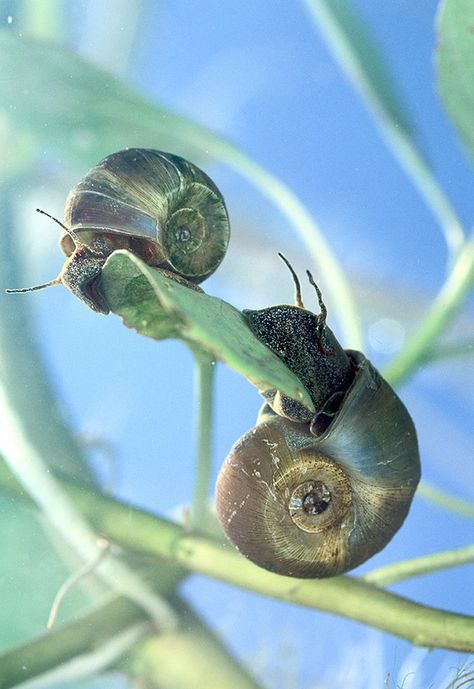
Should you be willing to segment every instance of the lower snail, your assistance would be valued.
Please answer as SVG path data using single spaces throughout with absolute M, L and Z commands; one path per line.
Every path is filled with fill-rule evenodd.
M 383 548 L 400 528 L 407 514 L 420 477 L 420 466 L 416 431 L 408 411 L 389 385 L 361 352 L 343 350 L 326 324 L 326 310 L 319 291 L 309 273 L 310 281 L 317 290 L 321 313 L 316 315 L 304 309 L 298 279 L 291 269 L 296 286 L 296 305 L 244 312 L 251 328 L 300 378 L 310 392 L 316 411 L 312 412 L 274 390 L 266 394 L 267 401 L 259 415 L 256 425 L 233 446 L 219 474 L 216 491 L 216 504 L 218 516 L 228 537 L 243 555 L 261 567 L 283 575 L 304 578 L 322 578 L 344 573 L 361 564 Z
M 99 279 L 102 268 L 108 256 L 117 249 L 126 249 L 139 256 L 150 265 L 161 269 L 169 276 L 192 287 L 206 279 L 216 270 L 226 253 L 230 232 L 227 212 L 222 195 L 209 177 L 195 165 L 176 155 L 149 149 L 130 148 L 111 154 L 91 169 L 71 191 L 66 202 L 64 224 L 53 218 L 63 229 L 59 244 L 68 258 L 59 276 L 53 280 L 37 287 L 6 291 L 13 292 L 25 292 L 62 283 L 93 310 L 108 314 L 109 308 L 100 289 Z

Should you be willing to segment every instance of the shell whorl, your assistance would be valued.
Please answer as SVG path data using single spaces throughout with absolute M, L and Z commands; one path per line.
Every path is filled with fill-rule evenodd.
M 235 444 L 224 463 L 217 484 L 217 512 L 227 535 L 245 556 L 266 569 L 294 577 L 326 577 L 342 573 L 356 567 L 384 547 L 400 527 L 406 516 L 420 476 L 416 433 L 409 414 L 395 393 L 362 354 L 350 352 L 359 363 L 359 371 L 338 413 L 325 433 L 317 438 L 309 430 L 309 425 L 293 422 L 267 410 L 257 425 Z
M 221 194 L 210 178 L 198 167 L 178 156 L 150 149 L 126 149 L 110 155 L 89 171 L 68 196 L 64 217 L 65 225 L 80 235 L 99 230 L 124 235 L 132 235 L 136 238 L 157 243 L 160 249 L 158 263 L 162 267 L 168 268 L 195 282 L 203 281 L 218 267 L 226 251 L 230 233 L 227 211 Z M 71 241 L 66 235 L 60 240 L 66 254 L 72 253 Z

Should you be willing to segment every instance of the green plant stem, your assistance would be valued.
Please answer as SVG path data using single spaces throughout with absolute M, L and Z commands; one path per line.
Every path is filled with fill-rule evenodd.
M 353 295 L 354 290 L 350 286 L 341 266 L 319 227 L 308 211 L 298 198 L 282 181 L 237 149 L 231 148 L 230 154 L 225 156 L 226 163 L 255 184 L 265 196 L 271 200 L 297 232 L 308 250 L 311 259 L 317 267 L 318 278 L 324 286 L 324 293 L 329 295 L 327 301 L 335 311 L 341 330 L 341 338 L 346 347 L 364 351 L 364 339 L 357 309 Z M 216 148 L 216 156 L 221 150 L 226 151 L 227 147 L 218 144 Z
M 467 340 L 465 341 L 453 342 L 439 345 L 429 352 L 426 352 L 424 359 L 425 362 L 431 362 L 435 363 L 450 360 L 462 358 L 474 355 L 474 340 Z
M 407 378 L 418 365 L 422 363 L 427 352 L 431 350 L 437 338 L 443 331 L 449 322 L 455 315 L 472 287 L 474 279 L 474 235 L 463 247 L 459 252 L 452 268 L 443 286 L 431 306 L 427 314 L 412 336 L 384 371 L 384 376 L 392 385 L 397 386 Z
M 168 632 L 152 636 L 140 641 L 119 667 L 133 677 L 164 689 L 259 689 L 259 685 L 248 673 L 228 652 L 216 635 L 211 632 L 190 607 L 179 598 L 172 599 L 173 609 L 177 611 L 180 621 L 180 629 L 175 632 Z M 186 659 L 186 662 L 176 662 L 177 658 Z
M 372 115 L 381 133 L 392 153 L 412 181 L 441 227 L 449 250 L 454 256 L 464 243 L 464 231 L 455 211 L 411 138 L 383 102 L 373 84 L 349 37 L 338 22 L 328 0 L 305 0 L 306 5 L 315 24 L 320 30 L 335 58 L 348 79 L 356 90 Z
M 40 353 L 33 330 L 29 299 L 27 295 L 5 295 L 4 289 L 23 285 L 25 279 L 22 264 L 19 236 L 14 218 L 13 200 L 16 194 L 21 194 L 22 178 L 0 185 L 0 202 L 2 226 L 0 230 L 0 253 L 2 260 L 0 276 L 0 385 L 8 399 L 9 405 L 22 419 L 24 432 L 42 456 L 47 458 L 48 466 L 86 482 L 96 482 L 76 440 L 67 426 L 63 409 L 49 383 L 50 377 Z
M 462 565 L 474 562 L 474 545 L 467 546 L 399 562 L 379 568 L 370 572 L 362 577 L 365 582 L 379 586 L 386 586 L 403 580 Z
M 424 480 L 422 480 L 417 489 L 417 495 L 441 507 L 446 510 L 453 512 L 472 519 L 474 518 L 474 506 L 471 502 L 445 492 L 430 484 Z
M 23 0 L 20 15 L 20 19 L 21 27 L 28 35 L 44 41 L 56 39 L 62 35 L 62 4 L 61 0 L 41 0 L 41 3 L 36 0 Z
M 147 619 L 140 607 L 123 597 L 115 597 L 91 608 L 73 621 L 60 625 L 53 630 L 10 649 L 0 654 L 0 689 L 8 689 L 28 680 L 44 676 L 45 680 L 61 666 L 67 670 L 71 662 L 75 662 L 77 676 L 85 675 L 84 664 L 89 669 L 95 653 L 102 656 L 102 649 L 115 638 L 122 639 L 124 632 L 144 623 Z M 136 636 L 129 641 L 128 648 L 138 640 Z M 96 656 L 96 669 L 104 669 L 98 667 L 99 663 Z M 151 626 L 148 619 L 148 632 Z M 122 647 L 122 653 L 128 649 Z M 115 659 L 109 659 L 109 664 Z
M 43 686 L 84 680 L 113 666 L 132 676 L 144 676 L 162 689 L 176 689 L 181 686 L 200 687 L 219 686 L 223 689 L 259 689 L 257 685 L 195 614 L 179 597 L 173 596 L 170 603 L 177 612 L 180 627 L 176 632 L 170 631 L 157 634 L 143 610 L 127 598 L 114 596 L 89 609 L 73 620 L 59 626 L 53 630 L 6 651 L 0 654 L 0 689 L 9 689 L 29 680 L 35 680 Z M 175 576 L 171 570 L 164 576 L 161 568 L 151 584 L 155 592 L 164 595 L 171 595 L 175 585 Z M 209 677 L 218 675 L 219 684 L 209 683 Z M 191 658 L 193 663 L 176 662 L 177 658 Z M 153 656 L 148 652 L 153 648 Z
M 319 581 L 301 580 L 280 576 L 259 568 L 222 543 L 191 535 L 177 525 L 87 488 L 62 480 L 61 485 L 82 515 L 88 519 L 99 532 L 114 542 L 138 552 L 169 560 L 186 568 L 260 594 L 299 605 L 329 612 L 350 618 L 408 640 L 414 644 L 474 653 L 474 618 L 424 606 L 349 576 L 336 577 Z M 0 463 L 0 486 L 19 497 L 25 496 L 20 487 Z
M 95 559 L 100 551 L 97 545 L 97 536 L 84 518 L 75 507 L 28 440 L 24 430 L 22 419 L 11 409 L 4 391 L 0 385 L 0 449 L 7 464 L 20 483 L 65 540 L 80 556 L 86 562 Z M 141 605 L 154 621 L 159 629 L 174 628 L 175 624 L 174 614 L 165 601 L 156 596 L 140 578 L 124 563 L 111 556 L 103 561 L 96 570 L 98 576 L 104 579 L 106 583 Z
M 212 438 L 213 388 L 214 373 L 216 361 L 207 352 L 193 348 L 195 360 L 195 412 L 196 416 L 197 466 L 193 504 L 191 514 L 191 526 L 196 529 L 206 520 L 207 507 L 210 487 L 212 463 Z

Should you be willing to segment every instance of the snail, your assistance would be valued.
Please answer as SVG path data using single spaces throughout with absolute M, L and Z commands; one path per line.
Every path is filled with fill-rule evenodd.
M 149 149 L 130 148 L 109 155 L 89 171 L 71 191 L 66 202 L 63 224 L 43 211 L 39 211 L 56 221 L 63 229 L 60 239 L 60 245 L 67 258 L 59 276 L 50 282 L 31 288 L 7 290 L 11 292 L 25 292 L 62 283 L 93 310 L 108 314 L 109 308 L 100 289 L 99 279 L 102 268 L 108 256 L 117 249 L 126 249 L 139 256 L 149 265 L 160 269 L 169 277 L 192 287 L 209 277 L 218 267 L 226 252 L 230 233 L 227 211 L 221 194 L 210 178 L 195 165 L 176 155 Z
M 219 519 L 228 537 L 243 555 L 258 565 L 275 573 L 302 578 L 322 578 L 344 573 L 364 562 L 386 545 L 401 526 L 407 514 L 420 477 L 420 466 L 416 431 L 408 411 L 390 386 L 361 352 L 343 350 L 326 324 L 326 310 L 320 292 L 308 270 L 309 280 L 317 292 L 321 311 L 317 316 L 304 308 L 298 279 L 288 262 L 296 287 L 296 306 L 279 306 L 244 312 L 251 328 L 300 378 L 307 388 L 317 410 L 313 413 L 274 390 L 265 393 L 266 401 L 253 428 L 234 444 L 221 469 L 216 485 L 216 506 Z

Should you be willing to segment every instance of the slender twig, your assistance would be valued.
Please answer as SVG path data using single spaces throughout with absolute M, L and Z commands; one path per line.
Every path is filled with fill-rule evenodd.
M 451 270 L 443 286 L 431 306 L 427 314 L 403 348 L 394 358 L 385 370 L 384 377 L 393 385 L 398 385 L 410 375 L 423 360 L 426 352 L 431 350 L 438 337 L 445 329 L 450 321 L 456 314 L 465 298 L 471 289 L 474 281 L 474 235 L 464 246 L 459 253 Z
M 73 587 L 96 569 L 104 558 L 110 548 L 110 544 L 107 540 L 100 538 L 97 543 L 99 550 L 96 556 L 90 562 L 86 563 L 75 573 L 68 578 L 59 589 L 52 604 L 47 624 L 47 630 L 52 629 L 56 622 L 60 607 L 66 596 Z
M 260 689 L 258 685 L 223 646 L 219 640 L 196 615 L 190 606 L 174 595 L 170 601 L 178 616 L 180 624 L 176 632 L 156 633 L 143 610 L 123 596 L 113 596 L 53 630 L 0 653 L 0 689 L 8 689 L 19 686 L 30 689 L 84 680 L 97 673 L 118 670 L 138 679 L 145 677 L 161 689 L 174 689 L 178 687 L 219 687 L 223 689 Z M 163 585 L 162 572 L 158 572 L 150 583 L 160 595 L 169 595 L 176 582 L 170 580 Z M 186 658 L 187 663 L 177 662 L 177 658 Z
M 98 556 L 97 537 L 89 525 L 76 509 L 28 439 L 21 420 L 9 406 L 2 379 L 0 375 L 0 449 L 9 468 L 24 488 L 53 524 L 64 539 L 85 561 L 89 562 Z M 175 617 L 168 604 L 153 593 L 144 581 L 126 565 L 114 558 L 102 562 L 97 569 L 98 575 L 114 588 L 129 597 L 143 607 L 153 619 L 159 628 L 173 628 L 175 624 Z
M 198 529 L 201 524 L 205 522 L 209 497 L 212 464 L 212 422 L 213 400 L 213 384 L 215 365 L 215 361 L 207 352 L 193 348 L 195 360 L 195 397 L 197 466 L 193 505 L 191 512 L 191 526 Z
M 410 578 L 427 574 L 449 568 L 455 567 L 474 562 L 474 545 L 467 546 L 399 562 L 379 568 L 370 572 L 362 577 L 363 581 L 380 586 L 385 586 Z
M 419 485 L 417 491 L 417 495 L 435 504 L 444 509 L 466 517 L 474 519 L 474 504 L 469 501 L 441 490 L 424 480 L 422 480 Z
M 383 630 L 406 639 L 417 645 L 446 648 L 459 651 L 474 652 L 474 617 L 440 610 L 419 604 L 349 576 L 343 576 L 320 580 L 301 580 L 277 575 L 259 568 L 232 549 L 223 547 L 222 543 L 192 534 L 175 524 L 84 487 L 61 480 L 62 486 L 77 508 L 96 528 L 113 542 L 137 552 L 169 560 L 186 568 L 260 594 L 299 605 L 340 615 Z M 25 496 L 20 487 L 0 470 L 0 484 L 20 498 Z M 132 520 L 134 529 L 127 528 Z
M 443 232 L 450 253 L 454 256 L 464 243 L 464 231 L 455 211 L 416 146 L 413 140 L 391 113 L 377 91 L 349 37 L 337 20 L 328 0 L 304 0 L 313 20 L 320 30 L 334 56 L 347 77 L 359 94 L 372 115 L 380 131 L 392 153 L 412 181 L 432 213 L 438 221 Z
M 441 363 L 447 360 L 460 359 L 465 359 L 463 357 L 474 356 L 474 340 L 466 340 L 464 341 L 452 342 L 444 344 L 439 344 L 430 351 L 425 352 L 424 361 L 425 362 Z

